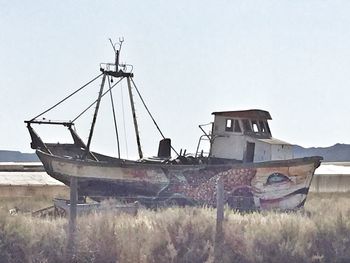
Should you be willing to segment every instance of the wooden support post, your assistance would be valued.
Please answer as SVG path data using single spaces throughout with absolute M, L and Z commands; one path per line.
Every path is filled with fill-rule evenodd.
M 69 219 L 68 234 L 67 255 L 67 262 L 74 262 L 76 251 L 76 243 L 75 245 L 76 237 L 76 223 L 77 211 L 78 189 L 78 181 L 76 177 L 71 177 L 70 180 L 70 202 Z
M 216 231 L 214 249 L 215 262 L 220 262 L 221 254 L 220 249 L 221 251 L 221 246 L 223 238 L 223 230 L 224 210 L 224 186 L 222 177 L 217 178 L 217 190 L 216 188 L 217 203 L 216 207 L 217 211 L 216 226 Z

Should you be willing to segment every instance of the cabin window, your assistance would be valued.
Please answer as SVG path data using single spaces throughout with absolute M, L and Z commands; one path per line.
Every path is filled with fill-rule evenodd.
M 234 120 L 234 132 L 241 133 L 242 131 L 238 120 Z
M 254 132 L 259 132 L 259 129 L 257 121 L 253 120 L 255 121 L 252 121 L 252 127 Z
M 226 119 L 226 122 L 225 131 L 228 131 L 232 132 L 233 130 L 233 120 L 231 119 Z
M 266 126 L 265 128 L 264 121 L 259 121 L 260 131 L 263 133 L 267 133 Z
M 226 122 L 225 131 L 231 132 L 235 132 L 240 133 L 242 132 L 242 130 L 240 126 L 239 121 L 235 119 L 226 119 Z
M 243 127 L 244 131 L 249 132 L 253 131 L 252 130 L 249 120 L 245 119 L 243 121 L 242 119 Z
M 259 121 L 260 131 L 263 133 L 271 135 L 270 129 L 267 121 Z

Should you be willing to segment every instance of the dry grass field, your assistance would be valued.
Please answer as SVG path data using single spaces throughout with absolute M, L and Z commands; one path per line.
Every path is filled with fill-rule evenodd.
M 226 209 L 224 225 L 224 238 L 219 248 L 220 262 L 350 262 L 350 194 L 310 194 L 304 212 L 292 213 L 267 212 L 242 214 Z M 216 214 L 214 209 L 208 208 L 189 207 L 183 208 L 174 207 L 158 211 L 140 210 L 137 216 L 108 213 L 100 214 L 96 213 L 78 218 L 76 262 L 214 262 L 215 218 Z M 2 199 L 0 209 L 0 262 L 67 262 L 65 257 L 67 242 L 66 230 L 68 226 L 66 218 L 46 219 L 32 217 L 28 212 L 51 204 L 50 200 Z M 25 212 L 12 216 L 7 211 L 15 206 Z

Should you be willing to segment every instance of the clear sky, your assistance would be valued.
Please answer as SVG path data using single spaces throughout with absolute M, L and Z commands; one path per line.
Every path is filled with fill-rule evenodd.
M 176 148 L 186 148 L 193 153 L 201 133 L 197 125 L 213 121 L 212 111 L 249 109 L 256 108 L 268 110 L 274 118 L 270 124 L 274 137 L 303 146 L 328 146 L 338 143 L 350 143 L 349 99 L 350 69 L 350 1 L 323 0 L 209 1 L 114 1 L 49 1 L 0 1 L 0 6 L 0 121 L 0 149 L 17 150 L 30 153 L 30 139 L 23 121 L 33 117 L 98 74 L 100 62 L 113 62 L 113 53 L 107 38 L 125 37 L 121 60 L 134 65 L 135 81 L 150 109 L 166 136 L 171 137 Z M 137 155 L 134 141 L 125 84 L 115 90 L 119 127 L 121 131 L 123 152 L 126 156 L 125 138 L 127 138 L 129 158 Z M 102 152 L 115 155 L 116 149 L 110 105 L 101 107 L 101 117 L 97 123 L 96 135 L 91 148 Z M 86 93 L 80 94 L 76 100 L 45 116 L 54 119 L 72 119 L 97 96 L 99 84 L 95 83 Z M 159 136 L 139 101 L 136 105 L 145 155 L 156 155 Z M 77 123 L 78 132 L 86 139 L 92 116 L 90 111 L 84 121 Z M 55 142 L 61 134 L 52 127 L 42 131 L 48 139 Z M 126 136 L 123 131 L 122 102 L 124 103 Z

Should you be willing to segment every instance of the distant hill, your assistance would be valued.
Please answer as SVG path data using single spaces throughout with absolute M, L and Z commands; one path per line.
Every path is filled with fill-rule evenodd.
M 336 162 L 337 161 L 350 161 L 350 145 L 348 144 L 339 144 L 339 143 L 329 147 L 318 147 L 304 148 L 300 146 L 296 145 L 295 145 L 293 150 L 294 152 L 294 157 L 296 158 L 310 156 L 322 156 L 324 159 L 324 161 L 332 162 L 332 161 Z
M 4 150 L 0 150 L 0 162 L 38 162 L 40 161 L 35 153 L 22 153 L 18 151 L 12 151 Z

